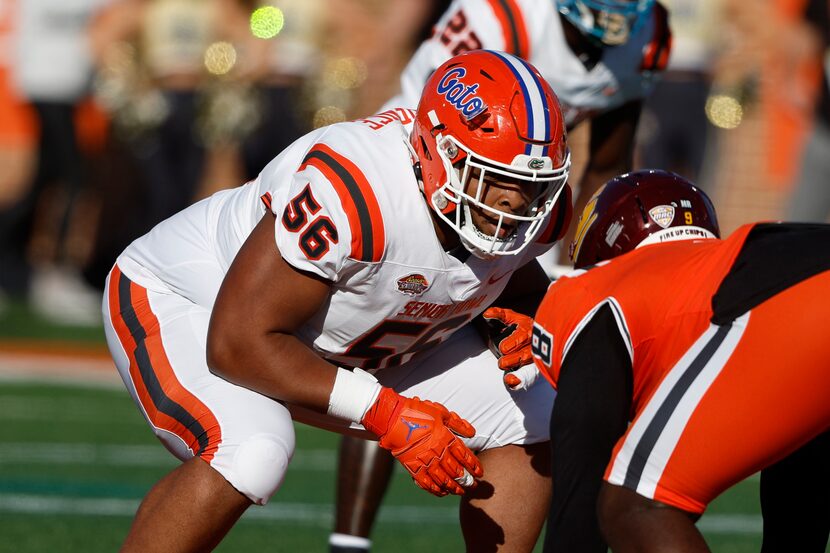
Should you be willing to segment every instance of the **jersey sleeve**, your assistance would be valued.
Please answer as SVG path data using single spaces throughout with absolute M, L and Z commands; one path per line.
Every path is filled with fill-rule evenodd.
M 607 305 L 616 322 L 618 332 L 628 352 L 629 361 L 633 354 L 630 334 L 621 308 L 613 297 L 603 297 L 592 292 L 580 283 L 578 277 L 586 270 L 576 270 L 554 282 L 549 288 L 536 313 L 532 337 L 532 351 L 534 360 L 541 373 L 557 389 L 562 364 L 570 349 L 596 313 Z
M 607 551 L 597 522 L 596 507 L 601 482 L 615 443 L 624 433 L 627 427 L 632 395 L 632 366 L 617 329 L 616 317 L 607 304 L 594 313 L 564 360 L 558 383 L 559 387 L 551 418 L 551 443 L 557 455 L 553 477 L 553 484 L 557 492 L 552 499 L 545 548 L 554 551 Z
M 348 264 L 354 262 L 378 262 L 382 256 L 385 241 L 382 218 L 377 200 L 366 177 L 355 162 L 325 143 L 316 143 L 306 154 L 298 170 L 293 176 L 287 198 L 282 204 L 272 203 L 269 207 L 276 217 L 275 234 L 277 246 L 283 258 L 293 267 L 335 282 L 339 280 Z
M 560 292 L 563 281 L 555 281 L 549 288 L 540 305 L 534 318 L 532 333 L 532 354 L 534 362 L 541 373 L 554 388 L 558 389 L 558 377 L 561 364 L 561 358 L 555 348 L 562 339 L 562 331 L 559 314 L 565 312 L 558 307 Z

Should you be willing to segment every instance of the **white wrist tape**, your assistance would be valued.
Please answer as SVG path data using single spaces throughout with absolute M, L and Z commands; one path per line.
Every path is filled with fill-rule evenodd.
M 374 403 L 380 393 L 382 387 L 374 376 L 358 368 L 351 371 L 338 367 L 336 379 L 330 397 L 327 412 L 330 415 L 348 420 L 357 423 L 361 422 L 365 414 Z

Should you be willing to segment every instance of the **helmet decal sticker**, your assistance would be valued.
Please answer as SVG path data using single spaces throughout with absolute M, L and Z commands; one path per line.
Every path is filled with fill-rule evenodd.
M 663 228 L 668 228 L 674 220 L 675 210 L 674 206 L 668 205 L 659 205 L 649 209 L 649 215 L 653 221 Z
M 458 79 L 466 75 L 466 70 L 462 67 L 457 67 L 447 72 L 437 85 L 437 92 L 446 98 L 448 102 L 458 109 L 466 120 L 471 120 L 485 111 L 487 107 L 483 100 L 477 96 L 475 94 L 479 86 L 478 82 L 467 86 Z
M 598 215 L 595 210 L 599 193 L 602 189 L 601 187 L 585 206 L 582 213 L 579 218 L 573 241 L 570 246 L 570 255 L 571 259 L 576 260 L 584 238 L 587 231 L 598 217 Z
M 610 225 L 606 233 L 605 240 L 608 246 L 613 246 L 619 236 L 622 232 L 624 228 L 620 221 L 616 221 Z

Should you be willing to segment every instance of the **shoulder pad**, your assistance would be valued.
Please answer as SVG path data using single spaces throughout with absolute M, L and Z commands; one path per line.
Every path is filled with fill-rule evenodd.
M 319 171 L 331 185 L 339 198 L 341 207 L 347 218 L 351 236 L 351 258 L 362 262 L 378 262 L 383 255 L 385 244 L 384 222 L 376 195 L 363 171 L 350 159 L 323 143 L 317 143 L 307 153 L 298 171 L 311 167 Z
M 494 15 L 498 21 L 501 28 L 505 43 L 504 50 L 523 59 L 530 59 L 531 54 L 530 49 L 530 43 L 528 31 L 525 22 L 525 17 L 519 4 L 516 0 L 487 0 Z

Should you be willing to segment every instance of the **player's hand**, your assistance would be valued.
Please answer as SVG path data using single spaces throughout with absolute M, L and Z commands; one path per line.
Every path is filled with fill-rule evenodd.
M 529 317 L 508 309 L 492 307 L 484 311 L 482 316 L 487 326 L 490 348 L 497 357 L 499 367 L 506 372 L 503 377 L 504 384 L 511 390 L 526 390 L 535 382 L 539 375 L 538 370 L 533 362 L 531 349 L 533 320 Z
M 475 431 L 472 425 L 439 403 L 401 396 L 389 388 L 383 387 L 377 400 L 367 412 L 362 421 L 364 427 L 378 436 L 381 447 L 389 450 L 404 466 L 418 486 L 440 497 L 449 494 L 463 495 L 465 487 L 472 488 L 476 485 L 475 477 L 482 477 L 483 471 L 477 457 L 457 436 L 474 437 Z

